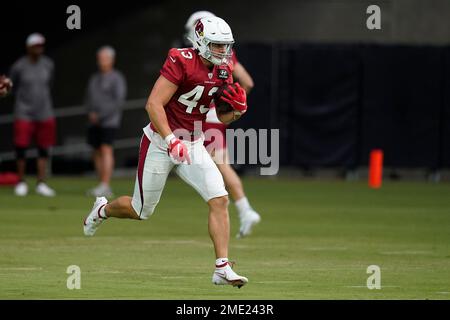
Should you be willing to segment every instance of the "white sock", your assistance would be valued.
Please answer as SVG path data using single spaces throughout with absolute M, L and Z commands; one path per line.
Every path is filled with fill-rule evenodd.
M 239 213 L 239 216 L 241 216 L 247 211 L 252 209 L 248 200 L 245 196 L 234 203 Z
M 217 258 L 215 263 L 216 267 L 218 266 L 222 266 L 224 264 L 228 262 L 228 258 Z
M 104 206 L 100 209 L 100 217 L 106 219 L 108 218 L 106 215 L 105 209 L 106 205 Z

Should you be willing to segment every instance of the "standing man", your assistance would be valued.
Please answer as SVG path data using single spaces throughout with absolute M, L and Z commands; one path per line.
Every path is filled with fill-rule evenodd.
M 18 196 L 24 196 L 28 194 L 28 186 L 24 179 L 26 168 L 26 162 L 25 153 L 31 142 L 32 138 L 35 138 L 38 149 L 36 193 L 41 195 L 50 197 L 55 195 L 55 191 L 48 186 L 45 181 L 49 152 L 49 148 L 55 144 L 56 136 L 56 124 L 53 111 L 53 107 L 51 95 L 51 87 L 53 79 L 54 69 L 54 64 L 51 59 L 43 55 L 44 51 L 45 40 L 44 36 L 38 33 L 33 33 L 27 37 L 26 41 L 27 55 L 21 58 L 15 62 L 11 69 L 10 76 L 11 80 L 14 84 L 15 101 L 14 112 L 15 119 L 14 124 L 14 142 L 16 150 L 17 164 L 17 168 L 20 181 L 15 187 L 15 194 Z
M 240 221 L 240 228 L 236 238 L 241 238 L 250 235 L 254 226 L 261 221 L 261 217 L 252 207 L 244 191 L 244 187 L 240 178 L 229 162 L 229 157 L 226 142 L 226 130 L 228 125 L 223 123 L 218 119 L 215 108 L 212 106 L 207 114 L 206 121 L 203 127 L 204 131 L 210 130 L 217 133 L 214 137 L 214 144 L 209 140 L 205 141 L 205 147 L 212 157 L 223 177 L 227 189 L 234 203 L 238 213 Z M 237 59 L 235 50 L 233 50 L 232 56 L 229 62 L 234 80 L 240 84 L 247 94 L 252 90 L 254 83 L 252 78 L 245 68 Z M 208 11 L 196 11 L 188 19 L 185 25 L 185 41 L 191 42 L 191 47 L 195 31 L 195 26 L 198 20 L 203 18 L 214 17 L 215 15 Z
M 238 85 L 236 89 L 230 88 L 233 81 L 231 71 L 228 62 L 230 58 L 234 41 L 230 27 L 223 19 L 214 17 L 198 20 L 196 27 L 194 48 L 171 49 L 150 94 L 146 107 L 151 123 L 145 128 L 141 141 L 138 166 L 133 197 L 123 196 L 109 203 L 105 197 L 98 197 L 91 211 L 84 221 L 84 234 L 92 236 L 103 221 L 110 217 L 143 220 L 148 219 L 153 213 L 159 201 L 169 173 L 174 168 L 179 176 L 197 191 L 209 207 L 208 226 L 209 233 L 214 246 L 216 259 L 212 282 L 217 285 L 231 285 L 240 287 L 247 283 L 248 279 L 235 273 L 232 269 L 228 257 L 229 232 L 228 197 L 221 174 L 203 145 L 204 138 L 201 126 L 204 122 L 214 93 L 223 85 L 227 85 L 230 90 L 227 96 L 233 109 L 218 115 L 220 120 L 228 123 L 236 119 L 247 110 L 245 91 Z M 189 214 L 189 208 L 183 208 L 185 214 Z
M 93 159 L 100 184 L 89 192 L 89 194 L 98 197 L 104 196 L 108 197 L 112 196 L 112 191 L 110 186 L 110 182 L 114 166 L 113 142 L 121 122 L 122 113 L 121 109 L 126 97 L 126 81 L 123 75 L 118 71 L 114 69 L 115 57 L 115 50 L 109 46 L 103 46 L 97 52 L 97 63 L 99 71 L 90 77 L 86 95 L 86 104 L 88 111 L 89 128 L 88 131 L 88 142 L 94 149 Z

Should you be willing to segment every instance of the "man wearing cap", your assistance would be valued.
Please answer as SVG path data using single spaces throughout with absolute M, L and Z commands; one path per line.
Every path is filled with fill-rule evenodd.
M 37 178 L 36 193 L 43 196 L 54 196 L 56 192 L 45 183 L 47 163 L 49 155 L 49 148 L 55 144 L 55 131 L 56 127 L 50 90 L 53 78 L 54 68 L 54 64 L 51 59 L 43 55 L 44 51 L 45 40 L 44 36 L 38 33 L 33 33 L 26 38 L 26 46 L 27 54 L 16 61 L 11 68 L 10 75 L 11 80 L 14 84 L 13 94 L 15 95 L 14 115 L 15 119 L 14 124 L 14 144 L 16 149 L 17 169 L 20 181 L 15 187 L 15 194 L 18 196 L 26 196 L 28 193 L 28 186 L 24 179 L 26 168 L 26 161 L 25 154 L 27 149 L 34 139 L 38 148 L 37 171 Z

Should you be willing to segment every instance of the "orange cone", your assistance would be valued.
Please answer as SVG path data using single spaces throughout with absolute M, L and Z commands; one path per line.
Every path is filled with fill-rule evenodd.
M 370 152 L 369 174 L 369 187 L 374 188 L 380 188 L 382 184 L 382 180 L 383 158 L 383 151 L 380 149 L 375 149 Z

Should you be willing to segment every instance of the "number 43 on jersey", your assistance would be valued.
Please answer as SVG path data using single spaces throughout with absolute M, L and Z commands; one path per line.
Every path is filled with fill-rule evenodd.
M 182 95 L 180 95 L 178 101 L 183 104 L 187 106 L 186 111 L 186 113 L 192 113 L 193 109 L 197 107 L 198 102 L 200 99 L 204 91 L 205 87 L 201 85 L 197 85 L 195 88 L 188 92 Z M 208 112 L 210 107 L 204 105 L 200 105 L 199 108 L 200 113 L 204 114 Z M 213 87 L 208 91 L 208 96 L 212 96 L 218 89 L 218 87 Z

